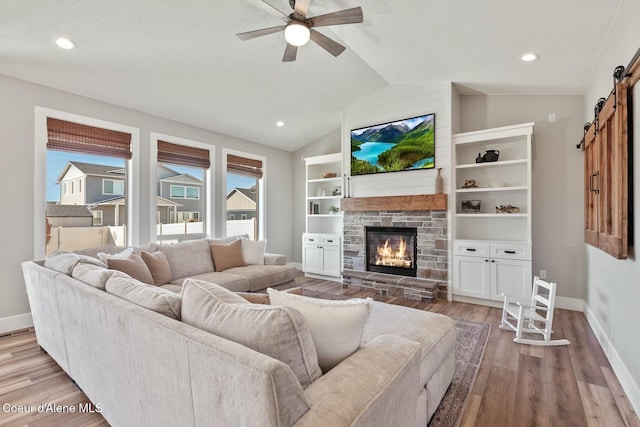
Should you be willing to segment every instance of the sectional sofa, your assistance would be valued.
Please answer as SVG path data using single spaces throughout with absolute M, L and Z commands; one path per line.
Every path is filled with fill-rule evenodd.
M 172 273 L 169 284 L 146 284 L 122 272 L 111 269 L 97 258 L 98 249 L 78 254 L 64 254 L 44 260 L 27 261 L 22 265 L 38 343 L 102 410 L 102 415 L 113 426 L 237 425 L 254 426 L 425 426 L 440 402 L 451 381 L 455 370 L 454 348 L 456 332 L 453 320 L 446 316 L 367 300 L 367 315 L 355 350 L 329 370 L 321 371 L 304 315 L 293 307 L 252 304 L 231 291 L 253 291 L 263 286 L 288 287 L 292 284 L 281 257 L 265 258 L 265 264 L 239 266 L 216 271 L 214 258 L 212 271 L 202 271 L 212 244 L 224 244 L 205 240 L 165 249 Z M 161 246 L 136 247 L 136 253 L 157 253 Z M 280 341 L 286 328 L 292 329 L 294 336 Z M 121 252 L 119 247 L 106 252 Z

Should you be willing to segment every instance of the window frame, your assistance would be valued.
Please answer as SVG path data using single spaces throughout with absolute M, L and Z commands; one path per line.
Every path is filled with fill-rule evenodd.
M 183 185 L 179 185 L 171 184 L 170 187 L 170 197 L 173 199 L 195 200 L 200 200 L 200 188 L 196 186 Z M 184 196 L 182 197 L 173 195 L 172 192 L 174 188 L 181 188 L 185 191 L 183 192 Z M 188 197 L 188 189 L 193 189 L 197 190 L 197 197 Z
M 266 239 L 267 233 L 267 220 L 266 203 L 267 205 L 266 194 L 268 167 L 267 158 L 263 156 L 254 153 L 244 152 L 226 148 L 222 148 L 222 169 L 221 173 L 222 187 L 226 195 L 227 177 L 227 155 L 234 155 L 262 161 L 262 178 L 258 182 L 258 194 L 259 200 L 257 212 L 256 212 L 258 224 L 259 223 L 257 240 Z M 221 215 L 219 217 L 227 219 L 226 203 L 221 203 L 220 209 Z M 221 224 L 223 236 L 226 236 L 226 219 L 223 225 Z
M 130 225 L 126 232 L 126 240 L 128 245 L 139 245 L 141 241 L 140 198 L 136 196 L 140 187 L 140 132 L 139 128 L 59 110 L 38 106 L 34 106 L 34 196 L 35 206 L 46 206 L 46 163 L 48 134 L 47 129 L 47 118 L 53 118 L 127 133 L 131 135 L 131 148 L 132 158 L 125 161 L 125 168 L 127 179 L 126 193 L 127 219 Z M 46 209 L 35 209 L 34 216 L 34 258 L 39 259 L 45 257 Z
M 104 222 L 104 211 L 102 210 L 92 210 L 91 212 L 93 216 L 92 225 L 95 226 L 102 226 Z M 99 214 L 99 218 L 100 222 L 98 223 L 96 223 L 96 219 L 98 219 L 96 215 L 98 212 Z
M 125 180 L 119 180 L 111 178 L 103 178 L 102 181 L 102 194 L 104 195 L 119 196 L 124 196 L 125 194 Z M 104 189 L 105 184 L 108 180 L 114 184 L 114 192 L 110 193 L 105 192 L 105 187 Z M 115 190 L 115 183 L 121 183 L 122 185 L 122 193 L 116 193 Z
M 204 234 L 206 238 L 213 238 L 215 235 L 216 225 L 215 204 L 216 206 L 215 193 L 215 181 L 214 177 L 215 165 L 215 152 L 216 146 L 212 144 L 164 134 L 153 131 L 149 133 L 150 137 L 149 150 L 149 202 L 152 207 L 157 207 L 157 170 L 158 140 L 207 150 L 209 151 L 210 167 L 205 170 L 203 184 L 204 182 L 204 194 L 199 187 L 200 200 L 204 197 L 204 204 L 205 212 L 201 213 L 201 218 L 204 228 Z M 155 218 L 155 208 L 150 213 L 149 227 L 150 242 L 158 242 L 157 225 L 153 219 Z

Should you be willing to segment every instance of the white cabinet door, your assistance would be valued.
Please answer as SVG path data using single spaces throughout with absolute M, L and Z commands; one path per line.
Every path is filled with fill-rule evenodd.
M 322 274 L 333 276 L 340 276 L 341 272 L 340 246 L 323 246 L 323 270 Z
M 491 265 L 492 299 L 498 301 L 503 301 L 502 293 L 503 294 L 525 301 L 530 301 L 532 288 L 531 265 L 531 261 L 516 260 L 508 259 L 492 259 L 490 265 Z
M 454 281 L 453 285 L 455 294 L 479 298 L 491 298 L 491 288 L 490 284 L 491 278 L 491 273 L 490 264 L 488 258 L 480 257 L 454 256 Z
M 321 246 L 313 244 L 307 244 L 303 246 L 303 270 L 308 273 L 312 273 L 321 274 L 323 269 L 323 249 Z

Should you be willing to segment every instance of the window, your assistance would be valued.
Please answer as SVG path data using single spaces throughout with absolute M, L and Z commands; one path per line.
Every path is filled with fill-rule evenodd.
M 157 144 L 157 162 L 152 177 L 156 194 L 157 221 L 155 231 L 157 240 L 166 242 L 181 241 L 201 238 L 213 234 L 213 220 L 210 210 L 210 196 L 212 177 L 210 159 L 213 155 L 214 147 L 203 143 L 151 133 L 151 144 Z
M 170 217 L 170 223 L 197 222 L 199 221 L 200 217 L 199 212 L 177 211 L 179 212 L 171 212 Z
M 229 150 L 224 150 L 226 163 L 226 209 L 227 213 L 226 236 L 241 234 L 247 234 L 251 239 L 258 240 L 264 233 L 263 227 L 264 185 L 264 179 L 263 175 L 265 159 L 245 153 L 233 152 Z M 236 215 L 239 210 L 245 212 Z M 241 217 L 240 223 L 236 218 Z M 246 221 L 250 217 L 253 221 Z
M 93 212 L 92 210 L 93 220 L 93 225 L 95 226 L 99 226 L 103 225 L 103 211 L 101 210 L 94 210 Z
M 124 181 L 118 181 L 107 179 L 103 179 L 103 188 L 102 193 L 105 195 L 124 195 Z
M 170 190 L 171 198 L 192 199 L 196 200 L 200 198 L 200 188 L 196 187 L 183 186 L 171 185 Z
M 56 232 L 47 236 L 44 227 L 45 221 L 36 215 L 35 228 L 37 235 L 43 235 L 42 246 L 36 244 L 35 251 L 36 256 L 46 256 L 57 250 L 68 251 L 106 245 L 124 245 L 136 243 L 136 225 L 124 228 L 129 212 L 124 194 L 127 183 L 127 170 L 132 165 L 127 161 L 132 158 L 131 143 L 133 133 L 138 141 L 137 130 L 129 127 L 72 114 L 36 107 L 35 134 L 36 152 L 42 154 L 42 165 L 34 171 L 36 182 L 42 182 L 47 185 L 34 187 L 35 194 L 47 202 L 47 223 L 60 222 L 55 228 Z M 87 207 L 91 212 L 90 220 L 86 217 Z M 103 187 L 103 179 L 111 182 Z M 97 124 L 92 127 L 86 123 Z M 108 190 L 106 195 L 103 190 Z

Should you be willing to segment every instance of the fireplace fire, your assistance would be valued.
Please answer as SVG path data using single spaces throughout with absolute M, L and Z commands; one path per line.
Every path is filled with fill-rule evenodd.
M 417 253 L 416 238 L 417 228 L 393 227 L 366 227 L 366 252 L 367 270 L 378 272 L 416 277 L 416 257 Z

